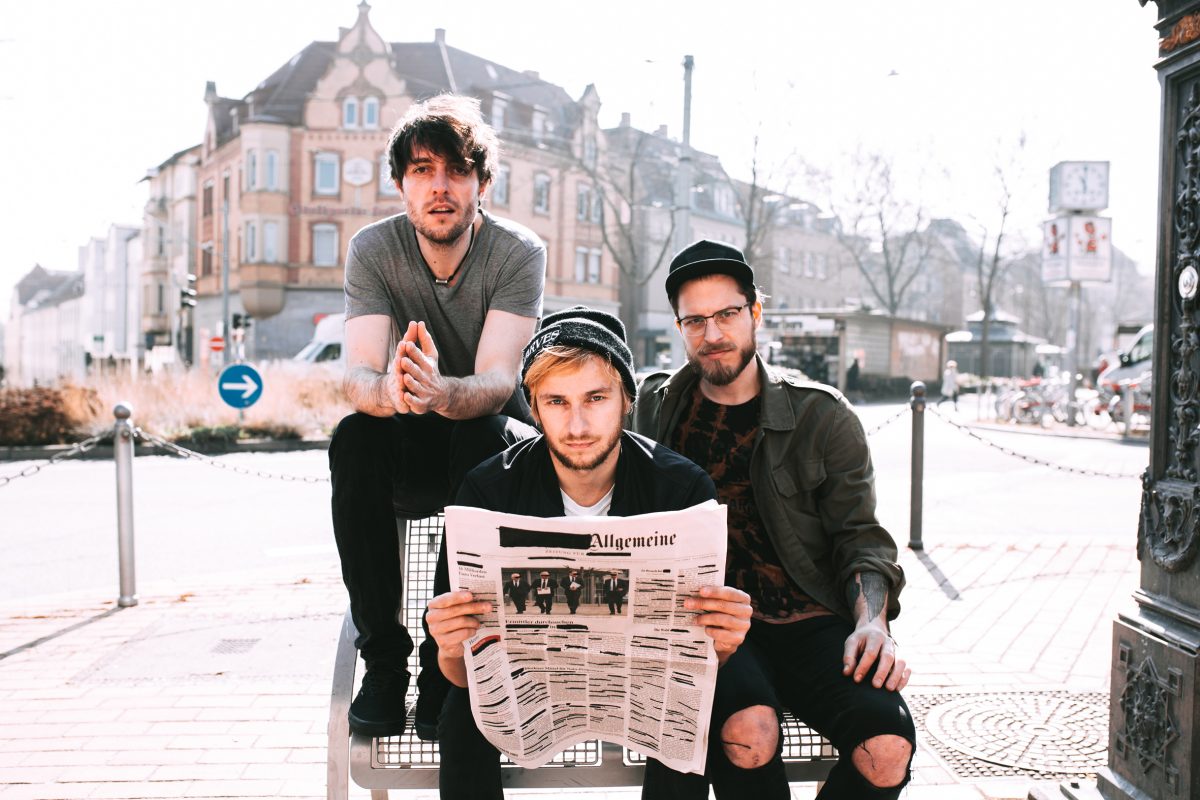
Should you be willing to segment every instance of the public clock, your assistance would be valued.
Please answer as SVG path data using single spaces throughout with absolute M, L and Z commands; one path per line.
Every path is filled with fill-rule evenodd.
M 1049 210 L 1053 213 L 1061 211 L 1085 210 L 1095 211 L 1107 208 L 1109 196 L 1109 161 L 1065 161 L 1056 165 L 1050 170 L 1050 195 Z

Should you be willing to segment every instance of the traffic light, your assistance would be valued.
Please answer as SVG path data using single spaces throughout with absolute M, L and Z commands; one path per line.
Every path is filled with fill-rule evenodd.
M 188 308 L 194 308 L 198 302 L 196 301 L 197 293 L 195 288 L 196 282 L 196 275 L 190 273 L 185 276 L 186 280 L 185 286 L 180 289 L 180 297 L 181 307 Z

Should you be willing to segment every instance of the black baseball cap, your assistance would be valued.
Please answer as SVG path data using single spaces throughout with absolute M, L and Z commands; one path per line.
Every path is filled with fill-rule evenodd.
M 700 240 L 685 248 L 675 255 L 671 261 L 665 283 L 668 296 L 674 296 L 684 282 L 710 274 L 726 274 L 741 282 L 754 284 L 754 271 L 747 262 L 742 251 L 728 244 L 706 240 Z

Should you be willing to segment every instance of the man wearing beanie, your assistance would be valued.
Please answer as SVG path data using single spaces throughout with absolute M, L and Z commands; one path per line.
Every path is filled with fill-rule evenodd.
M 712 719 L 707 771 L 717 798 L 781 800 L 790 796 L 782 759 L 778 716 L 784 707 L 832 741 L 840 756 L 818 798 L 896 798 L 907 781 L 915 737 L 911 715 L 900 694 L 911 675 L 890 636 L 888 622 L 900 612 L 897 597 L 904 583 L 893 539 L 876 519 L 873 467 L 861 424 L 841 394 L 832 388 L 778 372 L 757 355 L 756 331 L 763 318 L 753 270 L 739 250 L 723 243 L 698 241 L 674 256 L 665 284 L 689 361 L 678 372 L 650 374 L 641 387 L 631 426 L 697 462 L 714 478 L 719 499 L 729 507 L 729 546 L 725 583 L 745 590 L 751 598 L 754 616 L 734 669 L 721 670 Z M 707 797 L 707 787 L 695 788 L 693 776 L 671 772 L 675 788 L 663 797 Z
M 684 509 L 716 497 L 711 479 L 694 463 L 640 435 L 621 430 L 636 395 L 632 360 L 622 323 L 613 315 L 579 306 L 548 315 L 523 353 L 522 383 L 542 435 L 520 442 L 467 474 L 456 503 L 500 512 L 542 517 L 586 515 L 622 516 Z M 479 627 L 478 615 L 490 611 L 489 602 L 475 602 L 470 591 L 450 591 L 448 573 L 443 563 L 435 576 L 435 596 L 429 603 L 426 622 L 438 648 L 438 664 L 454 686 L 444 704 L 438 726 L 441 760 L 439 783 L 441 798 L 502 798 L 499 752 L 481 735 L 472 717 L 462 645 Z M 735 653 L 749 624 L 749 598 L 744 592 L 728 587 L 707 587 L 687 601 L 688 607 L 703 611 L 696 621 L 707 628 L 722 664 Z M 644 797 L 665 797 L 651 788 L 655 776 L 676 774 L 654 761 L 647 768 Z

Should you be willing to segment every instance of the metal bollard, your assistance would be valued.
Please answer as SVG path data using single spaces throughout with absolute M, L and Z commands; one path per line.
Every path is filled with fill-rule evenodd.
M 1124 425 L 1123 438 L 1131 438 L 1132 420 L 1135 402 L 1134 400 L 1135 384 L 1131 381 L 1127 379 L 1120 382 L 1121 392 L 1121 400 L 1124 419 Z
M 119 596 L 117 601 L 118 607 L 129 607 L 137 605 L 135 578 L 134 533 L 132 491 L 132 464 L 134 456 L 135 433 L 131 420 L 133 409 L 128 402 L 120 402 L 114 408 L 115 423 L 113 448 L 116 474 L 119 572 Z
M 923 550 L 922 533 L 923 469 L 923 449 L 924 413 L 926 405 L 926 385 L 920 381 L 914 381 L 911 386 L 910 406 L 912 411 L 910 522 L 910 533 L 909 548 L 915 550 Z

